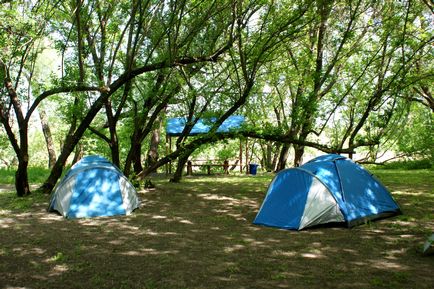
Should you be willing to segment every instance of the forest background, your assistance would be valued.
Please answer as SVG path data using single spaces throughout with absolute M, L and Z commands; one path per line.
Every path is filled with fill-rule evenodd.
M 249 138 L 251 158 L 259 162 L 265 171 L 278 171 L 288 166 L 299 166 L 303 161 L 303 156 L 320 152 L 343 153 L 356 160 L 369 163 L 395 159 L 417 159 L 424 167 L 432 167 L 434 152 L 432 144 L 434 100 L 432 94 L 433 72 L 433 4 L 429 1 L 369 1 L 365 0 L 327 1 L 298 0 L 294 1 L 207 1 L 123 1 L 75 0 L 0 1 L 0 123 L 0 166 L 16 170 L 15 185 L 18 197 L 30 194 L 28 175 L 29 167 L 49 167 L 51 171 L 39 190 L 46 193 L 51 191 L 67 166 L 86 154 L 100 154 L 106 156 L 128 176 L 145 176 L 170 162 L 176 165 L 172 181 L 180 181 L 187 159 L 203 154 L 221 159 L 237 158 L 239 139 Z M 188 122 L 170 154 L 166 154 L 164 126 L 168 117 L 185 117 Z M 230 115 L 245 115 L 246 121 L 241 130 L 217 135 L 216 130 Z M 198 119 L 212 120 L 209 133 L 186 138 Z

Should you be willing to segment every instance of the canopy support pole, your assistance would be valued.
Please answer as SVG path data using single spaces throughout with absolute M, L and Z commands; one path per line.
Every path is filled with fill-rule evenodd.
M 169 137 L 169 154 L 173 153 L 172 152 L 172 139 L 173 138 Z M 169 166 L 169 174 L 172 174 L 172 162 L 170 159 Z
M 166 135 L 166 156 L 170 154 L 171 152 L 171 146 L 172 148 L 171 141 L 171 136 Z M 165 169 L 166 175 L 167 175 L 171 174 L 171 170 L 172 164 L 171 166 L 171 161 L 165 164 Z
M 243 169 L 242 163 L 243 155 L 242 140 L 240 137 L 239 153 L 239 159 L 240 173 L 242 173 Z
M 249 151 L 248 146 L 248 139 L 246 136 L 245 149 L 245 154 L 246 170 L 246 171 L 247 176 L 250 172 L 249 171 L 249 164 L 248 155 Z

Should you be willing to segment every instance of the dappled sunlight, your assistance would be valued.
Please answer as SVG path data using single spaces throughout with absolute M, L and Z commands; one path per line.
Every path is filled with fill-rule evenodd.
M 69 267 L 65 264 L 56 264 L 49 273 L 48 275 L 51 277 L 59 276 L 68 271 L 69 269 Z
M 206 200 L 213 201 L 222 201 L 229 206 L 250 206 L 248 207 L 258 208 L 259 206 L 258 202 L 251 199 L 246 198 L 242 198 L 240 199 L 226 196 L 217 194 L 212 194 L 206 193 L 208 194 L 198 194 L 197 196 Z M 216 210 L 226 210 L 229 208 L 227 207 L 222 209 L 220 208 Z
M 175 232 L 166 231 L 164 232 L 157 232 L 150 229 L 146 229 L 144 232 L 145 235 L 154 236 L 175 236 L 179 234 Z
M 0 216 L 4 215 L 5 216 L 9 215 L 13 212 L 10 210 L 8 210 L 0 209 Z
M 383 270 L 391 269 L 394 270 L 407 270 L 410 268 L 407 266 L 399 263 L 383 260 L 372 260 L 370 263 L 370 265 L 374 268 L 380 269 Z
M 144 249 L 125 251 L 117 254 L 120 254 L 118 255 L 134 256 L 138 256 L 157 255 L 172 255 L 177 254 L 180 252 L 177 250 L 157 250 L 150 248 L 142 248 Z
M 26 250 L 28 254 L 32 254 L 39 255 L 45 254 L 47 252 L 46 249 L 41 249 L 43 248 L 34 247 L 36 248 L 32 248 L 28 250 Z
M 324 258 L 324 255 L 319 251 L 315 252 L 309 253 L 302 253 L 301 256 L 305 258 L 312 259 Z
M 300 231 L 290 231 L 251 224 L 263 198 L 265 184 L 255 186 L 238 181 L 228 176 L 222 184 L 214 184 L 218 191 L 209 191 L 210 181 L 203 182 L 199 177 L 182 184 L 158 183 L 155 190 L 139 193 L 143 205 L 128 216 L 103 217 L 68 220 L 57 214 L 44 212 L 46 204 L 41 204 L 26 212 L 8 214 L 6 218 L 0 218 L 0 231 L 2 241 L 0 270 L 9 274 L 6 280 L 27 280 L 8 284 L 26 286 L 39 280 L 57 282 L 71 278 L 86 280 L 112 280 L 128 276 L 129 284 L 140 284 L 138 288 L 161 288 L 163 283 L 168 288 L 200 287 L 204 280 L 208 280 L 209 288 L 234 288 L 233 284 L 240 284 L 239 288 L 317 288 L 315 278 L 323 279 L 334 288 L 336 280 L 349 286 L 354 284 L 351 279 L 361 279 L 357 288 L 370 288 L 370 277 L 380 272 L 383 277 L 398 271 L 409 275 L 408 282 L 402 283 L 407 287 L 421 271 L 428 277 L 432 263 L 427 259 L 419 259 L 417 253 L 417 242 L 424 240 L 426 230 L 434 225 L 432 220 L 421 220 L 411 215 L 363 225 L 350 229 L 343 227 L 321 227 Z M 109 283 L 106 287 L 120 287 L 119 283 Z M 94 284 L 85 283 L 91 287 L 100 287 Z M 17 272 L 17 265 L 24 269 Z M 409 199 L 413 195 L 401 195 Z M 255 287 L 250 281 L 254 277 Z M 237 184 L 236 190 L 232 184 Z
M 353 249 L 344 248 L 343 250 L 342 248 L 342 252 L 344 252 L 346 254 L 350 254 L 354 255 L 358 254 L 358 251 Z
M 272 252 L 272 256 L 279 257 L 295 257 L 300 253 L 293 251 L 285 251 L 279 250 L 275 250 Z
M 230 246 L 224 248 L 223 251 L 226 253 L 235 253 L 233 252 L 241 250 L 245 249 L 245 245 L 237 244 Z
M 434 200 L 434 194 L 429 194 L 425 192 L 415 191 L 411 189 L 403 191 L 402 190 L 396 191 L 391 191 L 392 195 L 405 196 L 423 196 L 429 198 L 433 198 Z
M 402 248 L 398 250 L 391 250 L 387 251 L 385 255 L 385 259 L 390 260 L 396 260 L 394 261 L 401 259 L 399 258 L 405 254 L 407 250 L 406 250 L 403 248 Z
M 173 219 L 173 220 L 178 222 L 182 224 L 193 225 L 195 224 L 191 221 L 187 219 L 184 219 L 180 217 L 176 217 L 174 218 Z
M 0 221 L 0 228 L 8 228 L 12 226 L 13 226 L 13 225 L 16 221 L 15 219 L 11 218 L 1 218 Z
M 42 214 L 38 217 L 42 220 L 47 221 L 61 221 L 61 222 L 65 221 L 64 217 L 61 215 L 57 213 L 51 213 L 43 212 L 45 213 L 40 213 Z
M 225 196 L 223 196 L 216 194 L 212 194 L 206 193 L 208 194 L 198 194 L 197 196 L 202 198 L 206 200 L 215 200 L 226 201 L 230 201 L 234 203 L 236 203 L 240 201 L 237 199 Z
M 14 192 L 15 190 L 15 186 L 11 184 L 0 184 L 0 193 L 7 193 Z
M 390 240 L 396 240 L 397 238 L 401 239 L 405 239 L 412 240 L 417 236 L 410 234 L 401 234 L 396 237 L 386 236 L 382 236 L 383 239 Z
M 167 216 L 158 215 L 154 215 L 153 217 L 152 215 L 152 219 L 167 219 Z
M 117 240 L 112 240 L 108 241 L 108 244 L 120 246 L 123 244 L 124 244 L 125 240 L 126 239 L 115 239 Z

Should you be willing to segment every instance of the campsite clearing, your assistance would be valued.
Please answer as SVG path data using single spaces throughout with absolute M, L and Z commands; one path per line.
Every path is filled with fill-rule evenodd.
M 430 171 L 374 171 L 390 191 L 403 211 L 402 215 L 348 229 L 343 227 L 325 227 L 294 231 L 252 225 L 273 175 L 249 177 L 239 176 L 189 177 L 177 185 L 162 178 L 151 179 L 157 189 L 138 193 L 143 205 L 130 216 L 123 216 L 68 220 L 54 213 L 46 213 L 49 196 L 31 195 L 32 202 L 25 202 L 15 197 L 15 193 L 0 190 L 0 288 L 238 288 L 434 288 L 434 256 L 422 256 L 421 252 L 424 241 L 434 230 L 434 173 Z

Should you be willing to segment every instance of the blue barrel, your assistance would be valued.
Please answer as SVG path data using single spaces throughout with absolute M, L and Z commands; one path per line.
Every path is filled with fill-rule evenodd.
M 249 171 L 251 175 L 256 175 L 257 171 L 258 164 L 249 164 Z

